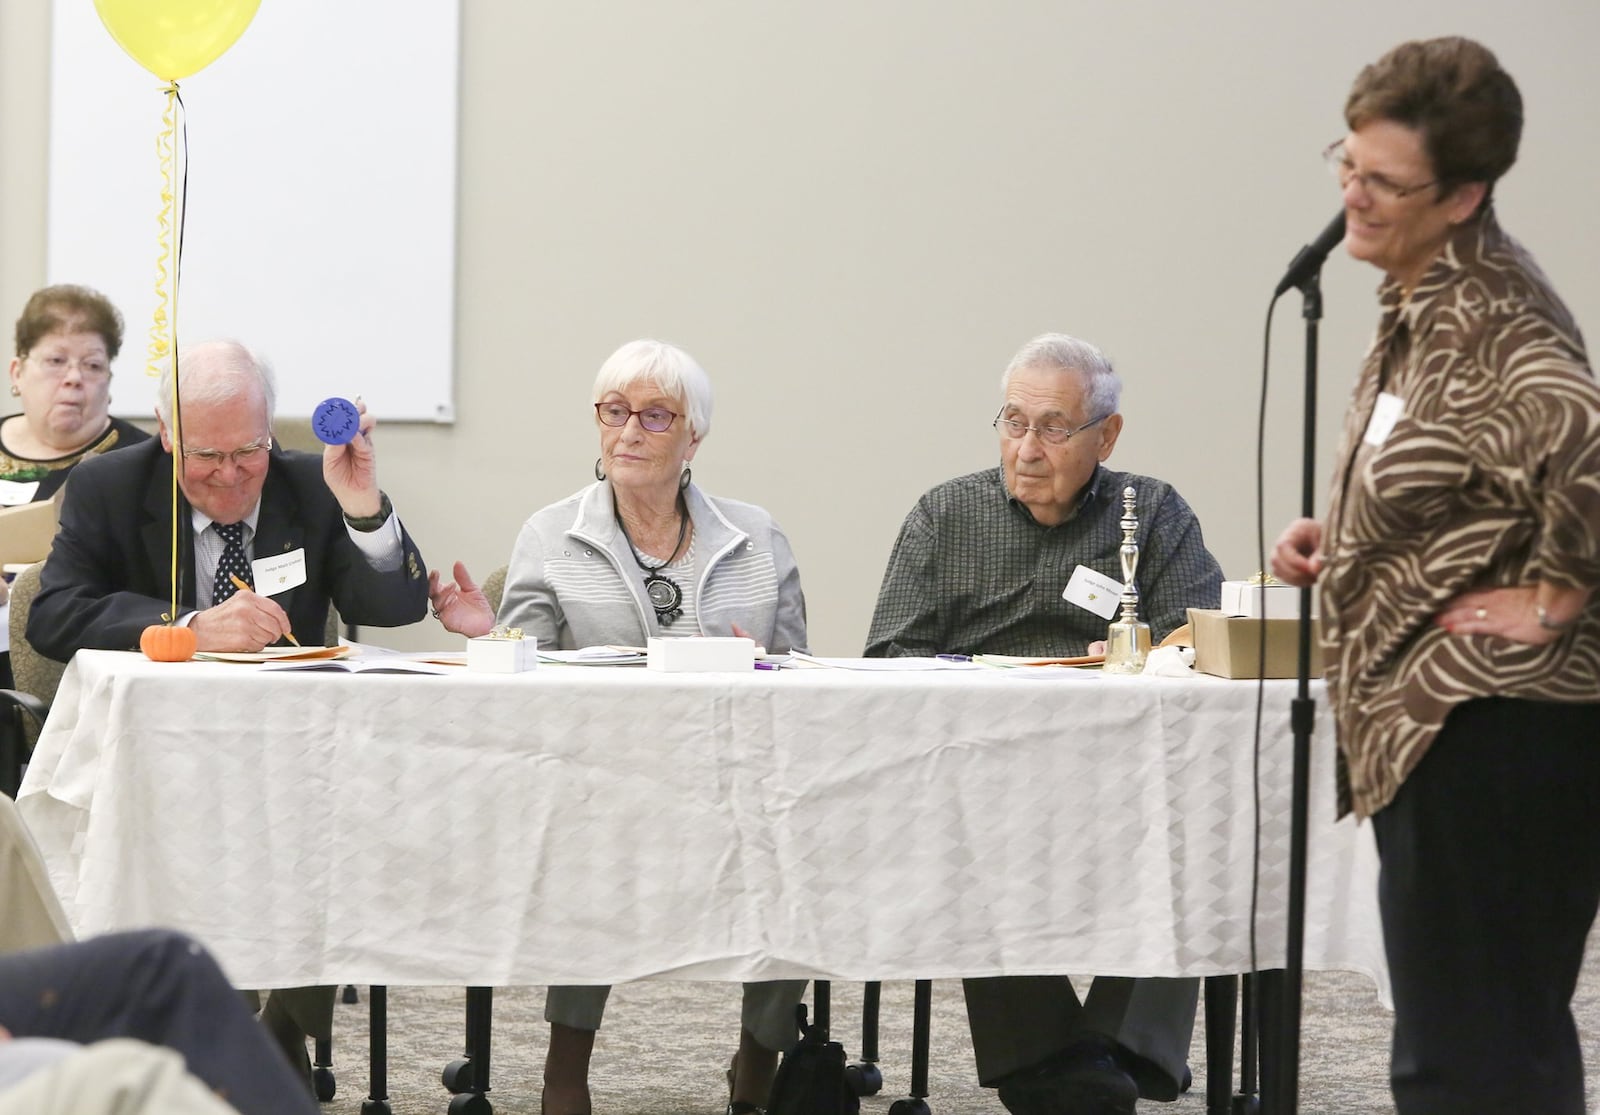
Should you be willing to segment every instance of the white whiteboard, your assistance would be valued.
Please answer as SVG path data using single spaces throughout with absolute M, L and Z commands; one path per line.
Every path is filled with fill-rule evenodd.
M 452 421 L 459 25 L 458 0 L 265 0 L 241 39 L 210 67 L 181 82 L 189 140 L 188 209 L 177 325 L 180 343 L 228 336 L 242 341 L 268 359 L 277 373 L 279 416 L 305 416 L 328 395 L 363 396 L 380 420 Z M 126 55 L 101 24 L 91 0 L 53 0 L 47 272 L 50 282 L 77 282 L 104 291 L 124 314 L 127 326 L 113 390 L 114 414 L 149 417 L 156 386 L 144 373 L 154 307 L 161 183 L 156 143 L 166 100 L 161 83 Z

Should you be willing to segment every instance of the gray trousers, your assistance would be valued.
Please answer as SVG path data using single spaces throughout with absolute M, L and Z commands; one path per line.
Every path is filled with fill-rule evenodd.
M 291 1024 L 313 1040 L 327 1041 L 331 1038 L 334 1005 L 337 987 L 330 985 L 275 989 L 267 993 L 267 1010 L 281 1013 Z M 254 990 L 245 990 L 241 992 L 252 1012 L 263 1009 L 260 993 Z
M 779 980 L 744 983 L 741 1013 L 741 1028 L 750 1032 L 758 1043 L 769 1050 L 782 1052 L 792 1048 L 798 1037 L 796 1009 L 805 991 L 807 980 Z M 604 985 L 582 985 L 578 986 L 551 986 L 546 994 L 545 1021 L 583 1030 L 599 1030 L 610 988 Z
M 963 983 L 980 1084 L 991 1088 L 1011 1073 L 1043 1062 L 1088 1032 L 1109 1037 L 1138 1058 L 1129 1067 L 1139 1086 L 1142 1099 L 1171 1100 L 1178 1096 L 1192 1037 L 1199 991 L 1199 979 L 1096 977 L 1081 1003 L 1067 976 L 1027 976 L 966 979 Z

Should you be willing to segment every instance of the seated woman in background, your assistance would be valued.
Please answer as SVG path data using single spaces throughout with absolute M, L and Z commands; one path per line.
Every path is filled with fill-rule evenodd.
M 102 294 L 82 286 L 56 285 L 34 292 L 15 325 L 15 355 L 8 366 L 11 396 L 21 399 L 21 412 L 0 419 L 0 506 L 12 506 L 49 499 L 64 483 L 71 468 L 86 456 L 133 444 L 151 436 L 130 423 L 109 416 L 111 365 L 121 346 L 123 323 L 120 313 Z M 10 656 L 0 641 L 0 689 L 12 686 Z M 0 581 L 0 606 L 6 602 L 7 590 Z M 0 733 L 14 730 L 8 725 L 0 725 Z
M 713 398 L 708 375 L 685 351 L 660 341 L 640 340 L 623 345 L 601 366 L 593 387 L 601 454 L 595 465 L 596 483 L 535 513 L 522 528 L 510 561 L 498 621 L 561 649 L 616 643 L 643 646 L 650 635 L 746 635 L 775 653 L 805 648 L 805 611 L 799 576 L 787 539 L 765 510 L 749 504 L 709 496 L 691 481 L 690 462 L 709 429 Z M 779 1053 L 797 1038 L 795 1011 L 805 980 L 745 983 L 739 1049 L 730 1073 L 732 1114 L 739 1115 L 765 1105 Z M 545 1006 L 552 1033 L 546 1062 L 542 1110 L 549 1115 L 584 1115 L 589 1112 L 588 1065 L 609 987 L 551 987 Z M 488 633 L 498 618 L 464 566 L 457 562 L 451 584 L 430 573 L 430 592 L 435 614 L 448 630 L 471 637 Z
M 150 437 L 132 424 L 109 416 L 111 365 L 120 350 L 123 328 L 122 316 L 103 295 L 82 286 L 60 285 L 40 289 L 31 296 L 15 326 L 15 355 L 9 365 L 10 394 L 21 399 L 22 412 L 0 420 L 0 479 L 16 485 L 0 495 L 0 505 L 49 499 L 64 483 L 71 468 L 86 456 L 137 443 Z

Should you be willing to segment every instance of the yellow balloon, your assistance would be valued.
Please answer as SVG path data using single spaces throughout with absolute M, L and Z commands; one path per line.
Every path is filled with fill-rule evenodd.
M 176 81 L 200 71 L 227 51 L 249 26 L 259 7 L 260 0 L 94 0 L 97 12 L 113 38 L 135 61 L 162 80 Z

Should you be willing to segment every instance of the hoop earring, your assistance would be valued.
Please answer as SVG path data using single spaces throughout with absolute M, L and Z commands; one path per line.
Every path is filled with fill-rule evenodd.
M 686 463 L 681 470 L 678 486 L 680 492 L 686 490 L 691 481 L 692 471 Z
M 594 466 L 594 473 L 596 481 L 603 481 L 607 478 L 603 468 L 603 458 L 597 457 Z

